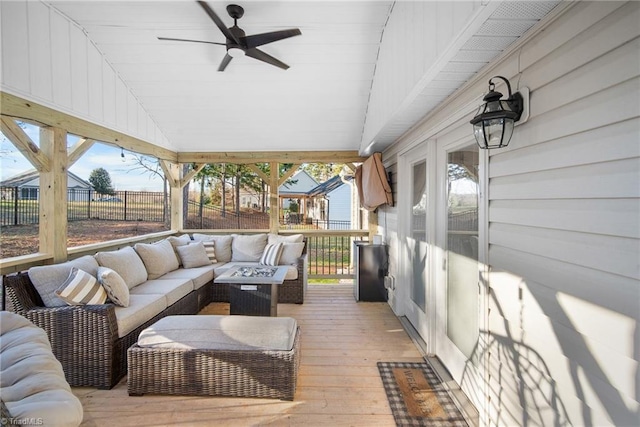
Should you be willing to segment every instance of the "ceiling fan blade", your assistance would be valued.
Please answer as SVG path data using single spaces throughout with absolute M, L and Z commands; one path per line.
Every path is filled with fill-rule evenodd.
M 231 62 L 232 58 L 229 54 L 225 54 L 225 56 L 219 66 L 218 71 L 221 72 L 225 70 L 225 69 L 228 65 Z
M 286 70 L 289 66 L 275 58 L 260 50 L 256 48 L 252 48 L 245 51 L 246 56 L 250 56 L 251 57 Z
M 240 44 L 240 42 L 232 32 L 227 28 L 222 20 L 218 16 L 209 6 L 205 1 L 197 1 L 200 5 L 214 22 L 224 35 L 228 39 L 233 41 L 237 44 Z
M 283 30 L 266 33 L 252 35 L 244 37 L 244 40 L 248 49 L 253 48 L 276 41 L 288 38 L 299 35 L 301 35 L 301 31 L 296 28 L 293 29 Z
M 194 42 L 201 43 L 219 45 L 226 46 L 226 44 L 224 43 L 206 41 L 198 40 L 184 39 L 170 38 L 162 37 L 158 37 L 157 36 L 158 40 L 179 41 L 190 42 Z

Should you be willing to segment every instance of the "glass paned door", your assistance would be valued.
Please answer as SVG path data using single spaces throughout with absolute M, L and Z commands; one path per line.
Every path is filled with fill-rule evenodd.
M 426 312 L 426 283 L 425 276 L 427 257 L 427 235 L 426 231 L 427 217 L 426 171 L 426 162 L 422 161 L 412 166 L 412 181 L 410 227 L 410 248 L 412 279 L 410 294 L 411 299 L 422 312 Z
M 478 223 L 479 209 L 479 164 L 478 147 L 474 144 L 447 153 L 447 200 L 446 283 L 446 302 L 447 306 L 446 323 L 446 335 L 468 360 L 470 359 L 478 341 L 479 331 L 478 323 L 479 309 L 478 287 L 479 277 L 478 251 L 479 245 Z

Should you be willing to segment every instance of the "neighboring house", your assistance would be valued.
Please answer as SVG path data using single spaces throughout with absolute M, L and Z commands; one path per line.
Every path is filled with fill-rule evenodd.
M 279 195 L 281 202 L 281 209 L 288 209 L 290 204 L 290 200 L 298 200 L 302 203 L 302 198 L 306 196 L 307 192 L 317 186 L 318 182 L 313 178 L 304 170 L 299 170 L 288 180 L 292 183 L 283 183 L 279 188 Z
M 29 170 L 0 182 L 0 187 L 2 187 L 2 199 L 15 199 L 15 188 L 17 188 L 18 199 L 25 200 L 37 200 L 39 188 L 39 172 L 35 170 Z M 68 181 L 67 179 L 68 197 L 67 201 L 86 201 L 90 199 L 92 190 L 91 184 L 71 172 L 67 171 Z
M 340 176 L 335 176 L 307 192 L 306 209 L 308 217 L 321 228 L 326 229 L 348 229 L 352 228 L 352 213 L 353 209 L 352 196 L 352 185 L 345 183 Z

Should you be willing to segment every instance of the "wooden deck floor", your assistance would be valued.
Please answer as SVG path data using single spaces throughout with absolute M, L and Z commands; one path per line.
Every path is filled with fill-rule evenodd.
M 301 327 L 302 358 L 294 402 L 266 399 L 170 396 L 154 396 L 128 397 L 125 377 L 113 390 L 98 390 L 91 388 L 73 388 L 74 392 L 81 400 L 85 411 L 83 426 L 237 426 L 395 426 L 376 365 L 377 361 L 424 361 L 420 353 L 386 303 L 355 303 L 351 285 L 311 285 L 304 304 L 279 304 L 277 315 L 295 317 Z M 228 304 L 211 304 L 201 313 L 212 314 L 228 314 Z

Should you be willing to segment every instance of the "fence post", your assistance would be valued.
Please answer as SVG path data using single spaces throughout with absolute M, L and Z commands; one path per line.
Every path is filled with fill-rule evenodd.
M 18 201 L 19 189 L 16 185 L 16 187 L 14 187 L 14 225 L 18 225 Z
M 127 191 L 124 191 L 124 221 L 127 221 Z
M 91 199 L 92 201 L 91 187 L 88 191 L 87 208 L 87 219 L 91 219 Z

